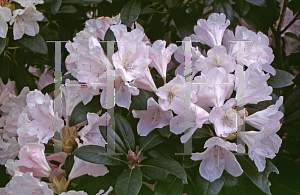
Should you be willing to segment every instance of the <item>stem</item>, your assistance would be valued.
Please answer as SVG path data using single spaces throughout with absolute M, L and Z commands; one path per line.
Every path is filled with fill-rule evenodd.
M 298 12 L 291 22 L 281 31 L 280 30 L 280 34 L 283 34 L 292 24 L 296 21 L 300 14 L 300 12 Z
M 64 191 L 65 193 L 67 190 L 67 188 L 71 180 L 70 179 L 69 177 L 68 180 L 65 186 Z
M 282 25 L 282 24 L 284 16 L 286 11 L 288 0 L 284 0 L 283 5 L 283 7 L 279 22 L 277 29 L 277 30 L 279 33 Z

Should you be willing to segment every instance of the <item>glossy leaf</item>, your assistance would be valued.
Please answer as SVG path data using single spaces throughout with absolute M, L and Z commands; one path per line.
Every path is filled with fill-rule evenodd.
M 292 10 L 294 15 L 299 11 L 300 11 L 300 1 L 298 0 L 291 0 L 293 1 L 289 1 L 289 3 L 287 5 L 288 8 Z
M 49 94 L 55 91 L 55 83 L 52 83 L 44 87 L 41 91 L 43 94 L 48 93 Z
M 183 183 L 187 183 L 187 176 L 185 171 L 181 165 L 176 161 L 170 158 L 162 157 L 164 158 L 147 159 L 143 161 L 140 165 L 141 171 L 147 176 L 153 179 L 158 180 L 162 180 L 166 179 L 167 175 L 171 173 L 172 174 L 173 174 L 182 180 Z
M 225 17 L 231 21 L 233 21 L 234 18 L 233 11 L 231 4 L 229 1 L 230 0 L 215 0 L 214 3 L 213 8 L 214 6 L 214 11 L 218 13 L 223 13 L 227 16 Z
M 139 89 L 139 95 L 135 96 L 132 96 L 132 102 L 130 106 L 130 109 L 139 110 L 147 110 L 147 101 L 149 98 L 149 96 L 147 92 L 144 91 L 146 90 Z
M 264 192 L 267 194 L 270 194 L 270 186 L 271 184 L 269 180 L 268 179 L 268 175 L 272 172 L 276 172 L 278 175 L 279 173 L 279 172 L 277 168 L 268 160 L 267 161 L 265 170 L 262 172 L 258 172 L 258 170 L 256 166 L 252 160 L 247 156 L 240 155 L 236 155 L 236 157 L 241 166 L 246 176 L 259 188 Z
M 139 141 L 140 143 L 140 151 L 144 151 L 143 152 L 150 149 L 163 142 L 164 140 L 161 135 L 157 132 L 155 131 L 150 132 L 147 136 L 142 136 Z
M 135 151 L 135 138 L 131 127 L 128 121 L 124 117 L 119 114 L 116 113 L 115 118 L 115 130 L 118 134 L 122 140 L 125 145 L 127 149 L 126 153 L 129 150 Z
M 236 11 L 240 14 L 238 15 L 244 16 L 249 12 L 251 5 L 250 7 L 250 3 L 244 0 L 236 0 L 236 4 L 234 5 L 236 9 Z
M 35 52 L 43 54 L 47 54 L 48 52 L 48 50 L 47 45 L 45 41 L 41 35 L 37 34 L 36 36 L 31 36 L 25 35 L 24 34 L 22 38 L 18 40 L 22 45 L 34 52 Z
M 63 3 L 78 4 L 97 4 L 102 2 L 104 0 L 64 0 Z
M 285 33 L 285 36 L 289 37 L 295 40 L 300 41 L 300 38 L 295 34 L 290 32 L 286 32 L 288 33 Z
M 213 0 L 204 0 L 205 5 L 207 6 L 213 3 L 215 1 Z
M 293 47 L 291 51 L 291 53 L 299 53 L 300 51 L 300 45 L 296 45 L 298 46 Z
M 212 136 L 209 130 L 205 128 L 198 128 L 194 133 L 192 137 L 193 139 L 198 138 L 203 138 L 210 137 Z
M 74 162 L 74 155 L 70 154 L 72 155 L 68 155 L 66 159 L 64 164 L 62 165 L 62 169 L 65 170 L 67 176 L 68 176 L 72 169 Z
M 45 0 L 44 3 L 45 8 L 47 11 L 48 12 L 54 15 L 57 13 L 61 5 L 62 1 L 63 0 Z
M 181 180 L 175 176 L 170 174 L 170 175 L 167 176 L 166 180 L 162 181 L 159 181 L 156 185 L 154 190 L 154 194 L 157 195 L 182 195 L 183 190 L 184 186 Z
M 119 136 L 116 132 L 114 134 L 112 133 L 107 133 L 108 130 L 109 131 L 113 131 L 113 129 L 109 127 L 104 126 L 100 126 L 99 128 L 101 133 L 103 137 L 107 142 L 108 138 L 107 140 L 107 134 L 110 136 L 113 136 L 114 135 L 114 138 L 110 138 L 110 139 L 114 139 L 115 148 L 115 152 L 119 153 L 121 152 L 125 154 L 125 155 L 127 154 L 126 150 L 126 146 L 125 145 Z
M 153 195 L 154 193 L 147 185 L 143 184 L 142 185 L 142 186 L 140 190 L 138 195 Z
M 4 165 L 0 165 L 0 175 L 1 173 L 0 182 L 0 189 L 1 187 L 5 187 L 5 186 L 10 180 L 9 176 L 10 175 L 6 174 L 6 167 Z
M 137 195 L 142 186 L 142 174 L 140 170 L 136 168 L 135 168 L 124 171 L 124 172 L 119 176 L 116 182 L 115 189 L 116 195 Z
M 245 0 L 248 2 L 254 5 L 265 7 L 267 4 L 266 0 Z
M 76 105 L 71 115 L 69 123 L 71 127 L 78 124 L 86 120 L 87 120 L 87 113 L 90 112 L 95 113 L 99 112 L 102 108 L 100 104 L 100 96 L 98 95 L 99 96 L 94 96 L 92 100 L 88 103 L 85 106 L 82 101 Z
M 270 76 L 270 79 L 266 82 L 268 82 L 268 85 L 272 86 L 274 88 L 279 88 L 288 86 L 294 83 L 292 81 L 294 78 L 294 76 L 290 73 L 282 70 L 276 69 L 276 75 L 274 76 Z
M 0 58 L 0 76 L 2 80 L 3 83 L 6 84 L 7 84 L 8 80 L 10 76 L 11 62 L 9 58 L 7 56 L 1 55 Z
M 199 193 L 205 195 L 218 195 L 221 190 L 225 182 L 226 176 L 225 178 L 224 172 L 221 177 L 213 182 L 210 182 L 206 180 L 199 174 L 197 174 L 196 179 L 195 185 L 196 185 L 198 192 Z
M 121 17 L 121 19 L 122 23 L 129 27 L 131 27 L 133 22 L 135 22 L 137 19 L 140 13 L 141 9 L 140 0 L 131 0 L 123 7 L 120 13 Z
M 0 53 L 1 55 L 5 47 L 6 43 L 6 38 L 1 38 L 0 36 Z
M 121 165 L 123 161 L 121 158 L 121 156 L 115 155 L 108 155 L 106 151 L 106 148 L 100 146 L 94 145 L 85 145 L 87 146 L 82 146 L 76 149 L 73 153 L 75 156 L 83 160 L 94 163 L 98 164 L 111 165 Z
M 160 134 L 164 137 L 165 137 L 169 138 L 172 134 L 171 130 L 170 132 L 170 127 L 169 126 L 165 126 L 162 128 L 157 129 Z
M 300 100 L 299 102 L 300 96 L 300 89 L 299 87 L 295 89 L 289 97 L 285 100 L 284 105 L 286 110 L 286 114 L 288 114 L 292 112 L 296 108 L 300 105 Z
M 189 36 L 194 33 L 193 29 L 195 25 L 195 23 L 191 17 L 184 11 L 181 9 L 176 7 L 172 7 L 171 9 L 170 7 L 171 16 L 173 19 L 175 23 L 175 25 L 179 34 L 180 34 L 182 40 L 185 37 Z
M 62 6 L 60 10 L 60 13 L 76 13 L 77 11 L 77 10 L 74 6 L 70 5 L 64 5 L 66 6 Z

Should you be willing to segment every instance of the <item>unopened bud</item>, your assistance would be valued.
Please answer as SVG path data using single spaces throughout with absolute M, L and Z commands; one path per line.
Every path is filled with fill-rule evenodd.
M 128 152 L 127 159 L 129 163 L 129 164 L 134 165 L 138 162 L 138 159 L 136 155 L 133 151 L 129 150 Z

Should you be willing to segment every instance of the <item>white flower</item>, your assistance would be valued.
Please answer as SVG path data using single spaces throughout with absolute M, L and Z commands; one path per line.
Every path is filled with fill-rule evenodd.
M 48 163 L 52 170 L 52 173 L 59 178 L 63 178 L 61 177 L 66 176 L 65 170 L 62 170 L 61 168 L 65 163 L 66 157 L 67 159 L 68 154 L 64 152 L 60 152 L 47 156 L 46 155 L 46 159 Z M 55 161 L 60 163 L 60 165 L 58 166 L 51 163 L 50 161 Z
M 248 154 L 251 160 L 254 160 L 255 164 L 257 167 L 259 172 L 261 172 L 265 169 L 266 159 L 264 158 L 269 158 L 273 159 L 278 152 L 282 142 L 281 138 L 275 133 L 281 128 L 275 124 L 271 123 L 267 124 L 262 131 L 251 131 L 239 132 L 238 135 L 247 145 L 248 147 Z
M 24 10 L 18 9 L 13 11 L 13 15 L 11 21 L 10 20 L 10 25 L 14 24 L 13 28 L 14 40 L 21 39 L 24 34 L 24 33 L 30 36 L 35 36 L 39 31 L 39 26 L 37 22 L 43 20 L 43 14 L 36 10 L 36 9 L 34 5 L 30 4 Z
M 278 111 L 279 107 L 282 105 L 283 101 L 283 97 L 282 96 L 277 100 L 275 105 L 271 105 L 267 108 L 261 111 L 259 111 L 247 117 L 246 116 L 245 122 L 256 128 L 260 130 L 264 129 L 269 123 L 278 124 L 276 125 L 280 127 L 280 123 L 279 120 L 283 117 L 283 113 L 280 111 Z
M 199 169 L 200 175 L 207 180 L 212 182 L 221 177 L 224 169 L 230 174 L 236 177 L 240 176 L 243 172 L 242 168 L 231 151 L 236 151 L 236 144 L 225 141 L 223 139 L 216 137 L 212 137 L 205 142 L 204 148 L 208 148 L 204 152 L 200 153 L 192 153 L 191 159 L 196 161 L 197 160 L 202 160 Z
M 10 138 L 7 142 L 3 140 L 1 136 L 0 137 L 0 164 L 3 165 L 5 164 L 8 159 L 16 159 L 14 158 L 18 155 L 20 148 L 20 147 L 15 137 Z
M 12 14 L 11 16 L 11 11 L 10 9 L 6 7 L 1 7 L 0 5 L 0 37 L 2 38 L 6 38 L 7 30 L 8 30 L 8 26 L 7 22 L 11 20 Z
M 108 195 L 112 190 L 113 192 L 113 188 L 111 185 L 108 190 L 105 192 L 105 191 L 101 189 L 96 195 Z
M 105 147 L 106 142 L 100 132 L 99 127 L 100 126 L 106 126 L 111 117 L 110 116 L 108 113 L 104 113 L 100 118 L 97 114 L 93 113 L 87 113 L 87 115 L 88 125 L 81 129 L 78 133 L 78 136 L 79 134 L 81 140 L 83 140 L 83 145 L 97 145 Z
M 182 112 L 177 112 L 178 116 L 173 117 L 170 122 L 170 131 L 175 134 L 179 134 L 183 133 L 186 129 L 190 128 L 189 132 L 183 135 L 182 135 L 180 139 L 182 143 L 186 143 L 191 137 L 196 130 L 197 128 L 201 128 L 203 124 L 204 123 L 208 121 L 209 115 L 205 110 L 198 106 L 192 103 L 191 104 L 191 110 L 192 112 L 191 121 L 186 121 L 186 116 L 182 113 L 183 107 L 185 105 L 181 105 L 181 108 L 175 109 Z M 188 123 L 188 125 L 185 124 Z
M 59 195 L 89 195 L 85 192 L 83 191 L 79 191 L 69 190 L 71 191 L 63 192 Z
M 161 128 L 165 126 L 170 124 L 170 121 L 172 117 L 173 116 L 172 111 L 164 111 L 158 103 L 157 103 L 152 97 L 147 100 L 147 110 L 134 110 L 132 111 L 133 117 L 137 118 L 141 118 L 140 119 L 137 125 L 137 131 L 140 136 L 147 136 L 150 132 L 156 128 Z
M 239 116 L 234 108 L 236 104 L 236 100 L 233 98 L 231 98 L 222 106 L 220 108 L 214 107 L 210 113 L 209 118 L 209 119 L 214 125 L 215 131 L 218 136 L 222 137 L 226 137 L 231 133 L 235 133 L 237 130 L 239 126 L 243 124 L 243 119 Z
M 12 0 L 15 2 L 19 3 L 22 7 L 26 7 L 32 4 L 34 5 L 38 4 L 42 4 L 45 2 L 42 0 Z
M 46 182 L 43 182 L 38 179 L 33 177 L 32 173 L 27 172 L 21 176 L 13 176 L 12 178 L 6 186 L 5 185 L 5 190 L 6 194 L 11 194 L 34 195 L 41 195 L 39 194 L 48 195 L 53 195 L 53 191 L 52 190 L 48 188 L 48 186 Z
M 134 81 L 130 83 L 131 85 L 136 87 L 140 89 L 148 90 L 149 91 L 156 92 L 157 90 L 157 88 L 154 82 L 148 66 L 143 66 L 145 67 L 139 67 L 144 70 L 139 70 L 137 76 L 137 77 Z
M 45 65 L 45 68 L 43 73 L 41 72 L 39 68 L 37 68 L 30 66 L 29 67 L 28 71 L 39 78 L 38 80 L 36 79 L 35 78 L 35 82 L 39 90 L 41 90 L 48 85 L 53 83 L 54 82 L 53 73 L 54 70 L 49 68 L 51 67 L 47 65 Z
M 225 70 L 227 74 L 233 72 L 236 68 L 236 66 L 235 59 L 227 54 L 226 48 L 222 45 L 218 46 L 217 46 L 211 49 L 207 52 L 207 58 L 200 58 L 195 62 L 195 66 L 198 71 L 207 71 L 212 68 L 215 67 L 221 67 Z
M 90 175 L 94 177 L 102 176 L 109 172 L 107 168 L 104 165 L 100 164 L 91 163 L 86 161 L 84 161 L 74 156 L 74 163 L 71 171 L 68 178 L 73 179 L 86 174 Z
M 221 45 L 222 40 L 225 29 L 230 25 L 230 21 L 227 19 L 226 21 L 226 17 L 225 14 L 221 13 L 222 14 L 213 13 L 208 17 L 207 21 L 203 19 L 198 19 L 197 24 L 194 28 L 195 33 L 197 38 L 203 43 L 211 47 L 217 46 Z
M 256 104 L 261 101 L 270 100 L 273 98 L 269 95 L 271 94 L 273 90 L 271 86 L 268 86 L 267 81 L 270 77 L 269 74 L 265 74 L 255 69 L 247 69 L 245 72 L 245 78 L 242 78 L 239 82 L 239 79 L 236 83 L 236 86 L 238 90 L 237 90 L 236 94 L 237 106 L 242 106 L 248 104 Z
M 225 70 L 221 68 L 214 67 L 207 72 L 202 72 L 200 76 L 195 77 L 193 83 L 200 83 L 198 84 L 197 85 L 197 100 L 196 104 L 201 107 L 208 111 L 210 106 L 211 107 L 221 107 L 224 103 L 224 101 L 230 97 L 233 91 L 234 85 L 235 76 L 231 74 L 227 74 Z
M 177 48 L 178 47 L 174 44 L 170 44 L 167 48 L 165 48 L 166 44 L 166 41 L 158 40 L 156 41 L 155 41 L 150 49 L 149 56 L 149 57 L 152 61 L 150 65 L 148 66 L 153 67 L 158 71 L 158 72 L 165 82 L 166 82 L 166 76 L 167 66 L 171 59 L 171 57 L 174 52 Z
M 156 94 L 159 98 L 158 102 L 164 110 L 173 109 L 173 108 L 178 102 L 182 102 L 182 104 L 184 100 L 183 97 L 185 89 L 185 86 L 186 82 L 183 76 L 179 75 L 178 75 L 172 79 L 172 80 L 165 84 L 156 91 Z M 196 87 L 192 86 L 192 93 L 195 93 L 195 88 Z M 193 95 L 193 101 L 195 101 L 195 95 Z

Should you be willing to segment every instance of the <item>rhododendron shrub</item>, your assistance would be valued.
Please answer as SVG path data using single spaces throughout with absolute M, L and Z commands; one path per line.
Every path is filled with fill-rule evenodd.
M 299 16 L 300 11 L 290 7 L 299 5 L 293 1 L 285 1 L 276 29 L 272 25 L 273 38 L 267 36 L 267 30 L 259 27 L 252 29 L 253 25 L 246 16 L 258 7 L 266 5 L 251 0 L 235 2 L 234 10 L 239 17 L 234 16 L 230 2 L 204 1 L 206 6 L 213 2 L 214 12 L 208 10 L 205 17 L 192 16 L 198 20 L 188 19 L 203 3 L 184 1 L 180 3 L 156 2 L 141 11 L 141 1 L 131 0 L 111 17 L 96 17 L 101 2 L 38 0 L 26 1 L 16 0 L 12 1 L 1 1 L 0 14 L 0 29 L 1 71 L 7 71 L 2 64 L 21 69 L 15 74 L 8 70 L 6 78 L 1 72 L 0 89 L 0 161 L 1 167 L 0 194 L 15 194 L 84 195 L 88 194 L 107 195 L 133 195 L 166 194 L 190 195 L 199 194 L 249 194 L 254 193 L 277 194 L 273 189 L 281 190 L 277 183 L 291 191 L 297 192 L 294 187 L 290 189 L 279 182 L 280 175 L 286 176 L 289 169 L 282 168 L 280 158 L 291 150 L 285 150 L 291 133 L 283 133 L 298 117 L 299 113 L 297 72 L 291 73 L 278 69 L 285 59 L 282 55 L 281 36 L 288 28 L 281 30 L 284 13 L 289 7 Z M 56 39 L 65 36 L 58 21 L 61 14 L 71 14 L 89 6 L 94 10 L 90 13 L 84 12 L 84 29 L 72 32 L 68 41 Z M 156 39 L 142 15 L 150 12 L 156 4 L 167 10 L 157 7 L 157 14 L 167 13 L 166 22 L 171 34 Z M 48 57 L 54 47 L 54 60 L 40 60 Z M 226 11 L 219 9 L 221 5 L 230 8 Z M 269 9 L 272 0 L 265 2 Z M 292 91 L 285 90 L 284 86 L 290 86 Z M 275 39 L 275 48 L 269 45 Z M 18 53 L 28 56 L 21 59 Z M 297 45 L 291 52 L 297 53 Z M 288 37 L 299 38 L 289 33 Z M 176 36 L 171 29 L 175 26 Z

